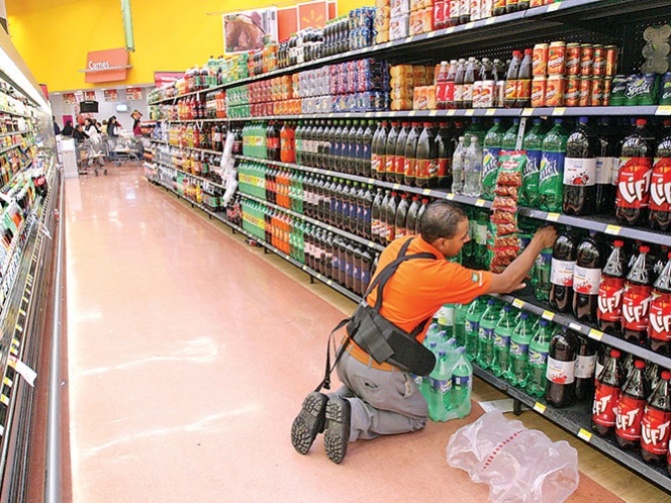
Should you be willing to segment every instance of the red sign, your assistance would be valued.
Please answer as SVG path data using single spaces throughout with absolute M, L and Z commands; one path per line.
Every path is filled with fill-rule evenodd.
M 116 102 L 118 99 L 118 93 L 116 89 L 111 89 L 109 90 L 105 90 L 104 93 L 104 100 L 107 102 Z
M 42 89 L 43 95 L 47 98 L 45 99 L 49 99 L 49 96 L 48 89 L 46 84 L 39 84 L 41 91 Z
M 96 101 L 96 92 L 94 91 L 85 91 L 84 95 L 84 99 L 88 101 Z
M 278 19 L 278 41 L 284 41 L 289 39 L 292 33 L 298 32 L 297 31 L 298 26 L 297 21 L 296 6 L 278 9 L 277 13 Z
M 125 80 L 129 66 L 129 53 L 127 49 L 123 48 L 98 51 L 88 52 L 85 71 L 86 77 L 85 81 L 89 83 L 93 83 L 117 81 Z
M 328 18 L 328 6 L 327 2 L 311 2 L 307 3 L 299 4 L 297 8 L 298 25 L 299 31 L 308 28 L 323 28 Z
M 168 84 L 172 84 L 184 76 L 184 72 L 155 72 L 154 75 L 155 86 L 158 88 L 164 85 Z
M 76 102 L 75 94 L 73 93 L 63 93 L 63 103 L 67 105 L 74 105 Z
M 126 99 L 129 101 L 138 101 L 142 100 L 142 88 L 138 87 L 133 87 L 131 88 L 127 88 L 126 91 Z

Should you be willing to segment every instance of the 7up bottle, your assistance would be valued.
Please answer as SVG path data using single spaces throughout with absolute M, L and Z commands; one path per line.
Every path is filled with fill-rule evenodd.
M 479 335 L 478 334 L 480 321 L 482 317 L 485 307 L 485 299 L 479 297 L 472 301 L 468 306 L 465 317 L 465 334 L 466 340 L 465 344 L 466 350 L 466 355 L 469 360 L 473 361 L 476 357 L 478 346 Z

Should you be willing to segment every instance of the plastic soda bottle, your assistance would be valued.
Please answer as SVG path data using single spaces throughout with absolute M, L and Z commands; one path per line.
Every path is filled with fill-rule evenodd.
M 670 433 L 671 415 L 671 387 L 668 382 L 671 378 L 671 372 L 663 371 L 659 382 L 650 396 L 646 405 L 641 423 L 641 455 L 646 463 L 660 463 L 667 457 Z
M 484 298 L 476 298 L 467 307 L 465 318 L 466 355 L 471 361 L 474 360 L 477 354 L 479 335 L 479 325 L 484 309 Z
M 623 386 L 621 395 L 615 410 L 616 416 L 615 437 L 618 444 L 621 448 L 628 449 L 632 449 L 640 444 L 641 434 L 641 423 L 649 391 L 648 384 L 644 374 L 645 362 L 637 359 L 634 363 L 634 368 Z
M 668 255 L 668 261 L 653 286 L 651 297 L 649 320 L 647 333 L 651 348 L 656 351 L 668 352 L 671 340 L 671 251 Z
M 562 209 L 564 164 L 567 139 L 567 135 L 563 127 L 563 119 L 555 119 L 555 125 L 547 134 L 543 140 L 542 145 L 542 157 L 539 178 L 539 202 L 541 210 L 552 212 L 558 212 Z
M 464 195 L 472 197 L 479 197 L 482 191 L 482 168 L 483 152 L 477 136 L 471 136 L 470 145 L 467 150 L 464 159 Z
M 532 277 L 531 281 L 536 299 L 543 301 L 548 301 L 551 285 L 551 281 L 552 255 L 553 251 L 551 247 L 543 250 L 536 260 L 532 270 Z
M 494 299 L 487 300 L 487 307 L 484 312 L 480 321 L 478 331 L 478 347 L 476 361 L 481 368 L 486 369 L 490 367 L 493 359 L 493 348 L 494 332 L 498 319 L 498 311 L 496 307 L 496 303 Z
M 491 365 L 491 369 L 495 376 L 499 377 L 507 372 L 509 367 L 509 354 L 511 337 L 515 328 L 515 315 L 510 305 L 505 305 L 502 310 L 498 322 L 494 331 L 494 340 L 493 344 L 494 350 L 493 360 Z
M 589 126 L 587 117 L 580 117 L 577 125 L 568 138 L 567 143 L 563 182 L 563 212 L 569 215 L 593 215 L 596 210 L 596 175 L 597 137 Z
M 542 156 L 542 144 L 544 137 L 541 119 L 533 119 L 533 126 L 524 137 L 523 144 L 523 148 L 526 152 L 527 158 L 527 162 L 524 169 L 522 185 L 519 194 L 519 204 L 523 206 L 532 207 L 537 207 L 539 204 L 539 179 Z
M 459 347 L 466 347 L 466 322 L 467 306 L 462 304 L 454 304 L 454 336 Z
M 595 393 L 592 412 L 592 429 L 598 434 L 603 437 L 608 436 L 615 428 L 615 409 L 619 400 L 622 386 L 625 378 L 623 369 L 620 360 L 621 355 L 619 350 L 613 349 L 610 353 L 610 357 L 597 379 L 597 384 Z
M 447 339 L 453 338 L 454 332 L 454 324 L 455 306 L 452 304 L 447 304 L 442 306 L 437 313 L 437 321 L 440 330 L 446 333 Z
M 578 320 L 585 321 L 592 323 L 596 322 L 598 305 L 599 289 L 603 264 L 603 254 L 594 232 L 590 232 L 590 235 L 583 238 L 577 248 L 577 258 L 574 271 L 573 290 L 573 313 Z
M 457 361 L 452 371 L 452 384 L 451 409 L 457 418 L 462 418 L 470 414 L 471 408 L 471 403 L 472 379 L 473 371 L 472 366 L 465 354 L 464 347 L 457 350 L 458 357 Z
M 429 376 L 430 380 L 429 398 L 427 402 L 430 418 L 434 421 L 445 421 L 449 410 L 445 405 L 450 403 L 449 398 L 451 394 L 452 384 L 452 378 L 449 359 L 445 351 L 441 350 L 438 353 L 437 361 L 434 369 Z
M 579 345 L 576 336 L 565 327 L 559 327 L 555 332 L 550 342 L 550 351 L 548 355 L 548 360 L 546 376 L 547 381 L 546 386 L 546 401 L 556 407 L 564 407 L 572 404 L 575 397 L 575 377 L 576 355 Z
M 464 190 L 464 169 L 466 150 L 464 143 L 464 138 L 463 136 L 459 138 L 458 144 L 454 152 L 452 166 L 452 172 L 453 178 L 451 191 L 455 194 L 463 194 Z
M 496 182 L 498 171 L 498 157 L 502 147 L 503 133 L 500 118 L 496 118 L 493 125 L 488 131 L 484 140 L 483 160 L 482 183 L 482 198 L 489 200 L 494 200 L 494 190 L 496 186 Z
M 565 232 L 561 232 L 554 245 L 553 250 L 551 272 L 551 284 L 549 296 L 549 303 L 552 308 L 562 313 L 570 311 L 573 303 L 573 284 L 575 264 L 577 259 L 577 244 L 574 236 L 568 228 Z
M 647 336 L 647 330 L 652 286 L 649 271 L 646 265 L 647 255 L 650 251 L 649 246 L 639 246 L 640 252 L 626 278 L 622 302 L 622 327 L 625 340 L 637 344 L 643 344 Z
M 520 119 L 515 118 L 512 125 L 507 129 L 502 138 L 502 149 L 509 150 L 516 150 L 518 131 L 519 131 Z
M 547 319 L 540 319 L 538 329 L 535 333 L 529 345 L 528 356 L 528 376 L 526 388 L 527 392 L 531 395 L 541 397 L 545 394 L 547 359 L 553 330 Z
M 666 129 L 667 132 L 665 136 L 657 145 L 655 160 L 651 177 L 650 192 L 650 211 L 649 215 L 651 228 L 657 230 L 664 232 L 671 230 L 671 129 Z
M 512 384 L 525 388 L 528 378 L 528 351 L 533 335 L 532 328 L 532 324 L 528 313 L 524 312 L 520 315 L 520 319 L 514 330 L 510 344 L 510 366 L 505 378 Z
M 619 335 L 621 331 L 622 309 L 622 296 L 624 291 L 624 287 L 626 270 L 626 260 L 623 252 L 624 242 L 621 240 L 615 240 L 612 251 L 609 256 L 603 269 L 599 286 L 597 310 L 597 317 L 598 325 L 601 330 L 614 335 Z

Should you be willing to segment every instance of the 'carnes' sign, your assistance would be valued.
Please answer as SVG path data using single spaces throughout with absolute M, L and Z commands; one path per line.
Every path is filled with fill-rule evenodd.
M 89 83 L 94 83 L 120 81 L 125 81 L 129 64 L 129 53 L 127 49 L 122 48 L 99 51 L 93 51 L 88 53 L 85 71 L 86 75 L 85 81 Z

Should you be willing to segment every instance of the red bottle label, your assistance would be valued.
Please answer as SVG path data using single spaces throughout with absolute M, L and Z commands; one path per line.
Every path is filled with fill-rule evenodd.
M 597 383 L 593 405 L 593 411 L 592 420 L 599 425 L 609 427 L 615 426 L 615 411 L 617 403 L 619 399 L 620 389 L 603 383 Z
M 439 158 L 437 164 L 437 174 L 438 178 L 442 178 L 446 177 L 451 170 L 450 169 L 450 160 L 446 158 Z
M 418 159 L 416 163 L 416 178 L 424 180 L 428 180 L 431 176 L 435 176 L 436 172 L 436 165 L 433 160 L 429 159 Z
M 646 402 L 645 399 L 637 399 L 623 394 L 620 399 L 616 409 L 616 435 L 626 440 L 637 441 L 641 439 L 641 423 Z
M 394 173 L 402 175 L 404 174 L 405 160 L 405 156 L 396 156 L 395 159 L 395 168 Z
M 413 177 L 413 179 L 416 175 L 416 160 L 411 158 L 406 158 L 404 162 L 403 170 L 403 174 L 407 177 Z
M 671 158 L 660 158 L 656 160 L 651 178 L 650 191 L 650 209 L 654 211 L 662 211 L 667 212 L 671 211 Z
M 454 104 L 455 98 L 455 85 L 454 81 L 449 81 L 445 83 L 445 91 L 444 89 L 445 102 L 449 104 L 450 103 Z
M 671 411 L 663 411 L 646 405 L 641 423 L 641 448 L 655 455 L 664 455 L 668 453 L 668 448 L 671 419 Z
M 649 158 L 621 158 L 620 162 L 617 189 L 617 194 L 615 203 L 617 207 L 626 208 L 644 208 L 649 205 L 650 193 L 650 184 L 652 172 L 652 160 Z
M 384 158 L 378 154 L 372 154 L 371 159 L 371 171 L 374 173 L 384 173 L 384 170 L 386 163 Z
M 632 285 L 626 282 L 624 290 L 622 305 L 622 316 L 623 314 L 622 324 L 624 329 L 641 332 L 647 329 L 650 305 L 651 297 L 651 287 L 642 285 Z
M 384 171 L 383 169 L 383 173 L 384 172 L 392 174 L 395 172 L 395 156 L 391 155 L 389 155 L 385 157 Z
M 648 329 L 648 334 L 649 338 L 661 341 L 671 340 L 671 293 L 662 293 L 656 290 L 653 290 L 651 299 Z
M 598 308 L 597 315 L 598 319 L 611 322 L 620 321 L 622 316 L 622 298 L 624 290 L 624 278 L 618 278 L 602 277 L 599 287 L 598 294 Z

